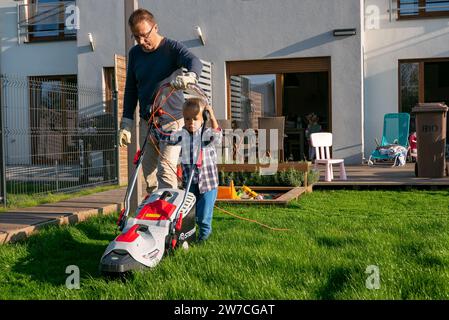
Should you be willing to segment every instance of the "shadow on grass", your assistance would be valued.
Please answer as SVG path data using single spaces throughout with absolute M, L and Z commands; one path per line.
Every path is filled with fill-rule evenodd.
M 324 285 L 317 291 L 317 295 L 318 299 L 330 300 L 334 300 L 338 298 L 338 294 L 342 292 L 349 281 L 350 277 L 354 270 L 350 268 L 346 267 L 338 267 L 331 269 Z
M 83 232 L 89 239 L 91 239 L 99 241 L 112 241 L 118 234 L 118 229 L 115 225 L 114 227 L 114 231 L 112 232 L 107 232 L 101 231 L 98 225 L 91 224 L 85 223 L 81 223 L 76 226 L 76 228 Z M 107 222 L 112 225 L 115 221 L 113 222 Z
M 81 279 L 87 277 L 100 278 L 101 274 L 98 269 L 100 259 L 109 242 L 116 236 L 113 232 L 107 233 L 102 233 L 86 223 L 82 223 L 75 226 L 51 227 L 42 229 L 38 234 L 32 236 L 22 243 L 27 247 L 28 255 L 24 258 L 18 261 L 12 271 L 30 276 L 32 280 L 48 283 L 54 285 L 65 285 L 66 280 L 70 273 L 66 273 L 66 268 L 71 265 L 79 267 Z
M 355 245 L 357 246 L 362 244 L 363 242 L 357 239 L 346 237 L 337 237 L 327 236 L 323 236 L 321 237 L 317 237 L 316 240 L 318 244 L 318 245 L 330 248 L 336 248 L 343 247 L 349 245 Z
M 414 242 L 410 242 L 402 243 L 398 245 L 396 251 L 398 256 L 403 258 L 409 260 L 413 261 L 423 267 L 428 268 L 447 268 L 449 264 L 447 256 L 441 255 L 438 250 L 433 249 L 428 243 L 416 241 Z

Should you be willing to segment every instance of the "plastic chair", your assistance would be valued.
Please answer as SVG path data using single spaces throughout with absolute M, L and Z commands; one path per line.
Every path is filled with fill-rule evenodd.
M 217 119 L 219 126 L 222 130 L 223 137 L 220 145 L 216 146 L 217 151 L 222 157 L 222 163 L 231 163 L 235 160 L 234 149 L 232 141 L 232 120 L 228 119 Z
M 314 167 L 317 169 L 319 164 L 325 164 L 325 181 L 331 182 L 334 178 L 333 173 L 333 164 L 340 164 L 340 180 L 347 180 L 347 178 L 344 163 L 344 159 L 332 159 L 330 156 L 330 151 L 329 149 L 332 145 L 332 133 L 321 132 L 319 133 L 313 133 L 310 137 L 312 146 L 315 147 L 316 158 Z

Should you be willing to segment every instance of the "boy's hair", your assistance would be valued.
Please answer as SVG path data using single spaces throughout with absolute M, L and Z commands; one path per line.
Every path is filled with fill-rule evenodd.
M 146 21 L 153 24 L 156 23 L 154 16 L 150 11 L 141 8 L 134 11 L 130 16 L 128 22 L 129 26 L 132 27 L 136 26 L 138 24 L 143 21 Z
M 204 99 L 200 98 L 189 98 L 188 100 L 187 98 L 183 106 L 183 110 L 187 109 L 191 109 L 194 110 L 195 113 L 201 113 L 204 109 L 206 105 Z

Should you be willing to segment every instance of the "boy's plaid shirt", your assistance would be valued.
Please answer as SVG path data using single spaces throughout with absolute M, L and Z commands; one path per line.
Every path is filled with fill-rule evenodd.
M 202 141 L 202 149 L 200 158 L 197 158 L 198 154 L 199 145 L 201 138 L 201 129 L 191 134 L 187 129 L 184 128 L 172 134 L 170 138 L 170 144 L 177 144 L 181 143 L 181 160 L 183 179 L 183 186 L 186 187 L 192 168 L 195 168 L 192 184 L 198 183 L 200 193 L 204 193 L 218 187 L 219 182 L 217 164 L 217 155 L 215 146 L 221 144 L 222 136 L 222 132 L 221 128 L 214 129 L 210 128 L 205 128 Z M 194 161 L 198 159 L 199 168 L 194 167 Z

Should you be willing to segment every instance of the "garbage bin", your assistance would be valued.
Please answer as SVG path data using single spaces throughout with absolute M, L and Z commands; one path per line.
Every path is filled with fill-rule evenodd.
M 439 178 L 445 176 L 445 150 L 447 113 L 448 107 L 443 103 L 420 103 L 412 109 L 412 113 L 415 113 L 418 155 L 417 160 L 417 167 L 415 172 L 418 177 Z

